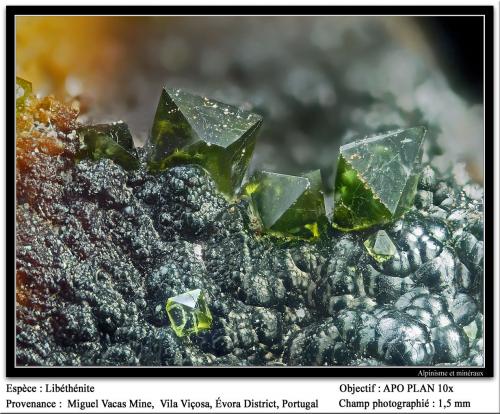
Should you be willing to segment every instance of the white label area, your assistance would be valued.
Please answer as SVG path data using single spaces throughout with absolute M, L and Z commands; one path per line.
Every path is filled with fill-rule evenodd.
M 173 378 L 167 379 L 128 379 L 65 381 L 29 380 L 3 380 L 1 412 L 120 412 L 161 413 L 176 412 L 347 412 L 499 412 L 499 379 L 445 380 L 439 379 L 395 380 L 281 379 L 205 379 Z

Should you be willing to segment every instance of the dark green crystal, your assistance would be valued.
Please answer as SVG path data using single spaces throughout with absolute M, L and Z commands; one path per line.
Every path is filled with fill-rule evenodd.
M 364 139 L 342 146 L 340 150 L 335 186 L 335 204 L 333 216 L 333 226 L 341 230 L 346 231 L 365 229 L 374 225 L 387 223 L 400 217 L 412 206 L 421 169 L 422 149 L 426 130 L 422 126 L 408 129 L 401 130 Z
M 16 111 L 21 111 L 24 107 L 27 99 L 32 93 L 32 83 L 20 77 L 16 77 L 16 87 L 15 91 L 16 97 Z
M 261 222 L 264 229 L 273 233 L 286 236 L 294 236 L 302 238 L 313 239 L 319 236 L 321 228 L 325 218 L 325 210 L 320 171 L 316 170 L 303 176 L 293 176 L 262 171 L 255 174 L 246 187 L 246 193 L 250 196 L 254 210 Z
M 178 89 L 164 88 L 161 95 L 148 144 L 148 159 L 150 170 L 159 171 L 176 165 L 189 164 L 200 165 L 208 171 L 220 190 L 227 195 L 233 196 L 240 187 L 253 152 L 258 131 L 263 119 L 260 116 L 214 100 L 188 93 Z
M 109 124 L 100 124 L 78 128 L 78 133 L 84 143 L 84 147 L 80 154 L 80 158 L 87 157 L 96 160 L 107 158 L 111 159 L 126 169 L 135 169 L 139 167 L 139 162 L 133 140 L 127 125 L 121 121 Z

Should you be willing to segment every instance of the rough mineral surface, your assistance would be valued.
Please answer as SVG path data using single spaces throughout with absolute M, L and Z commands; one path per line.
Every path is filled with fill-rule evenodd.
M 38 125 L 28 131 L 41 135 L 43 146 L 49 134 L 59 151 L 27 149 L 22 138 L 17 185 L 17 364 L 50 366 L 109 365 L 431 365 L 443 364 L 481 365 L 483 361 L 482 334 L 483 282 L 482 189 L 473 183 L 457 184 L 453 175 L 441 176 L 430 166 L 425 166 L 418 185 L 419 200 L 401 219 L 383 227 L 396 250 L 386 261 L 376 261 L 363 244 L 376 230 L 342 233 L 332 229 L 315 243 L 298 241 L 288 244 L 255 232 L 247 201 L 228 202 L 219 192 L 210 176 L 200 167 L 185 165 L 150 175 L 142 148 L 138 150 L 141 166 L 129 172 L 109 159 L 73 161 L 75 136 L 66 122 Z M 178 293 L 202 288 L 213 319 L 211 329 L 188 338 L 175 336 L 165 310 L 166 300 Z

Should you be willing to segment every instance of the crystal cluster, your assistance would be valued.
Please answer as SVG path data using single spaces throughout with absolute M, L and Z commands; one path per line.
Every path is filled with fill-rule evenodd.
M 312 239 L 319 237 L 322 220 L 325 216 L 325 210 L 320 171 L 316 170 L 303 176 L 286 175 L 262 171 L 255 174 L 246 188 L 246 192 L 250 196 L 254 210 L 261 221 L 265 229 L 276 233 Z
M 239 195 L 248 197 L 254 215 L 263 231 L 277 237 L 317 240 L 328 227 L 321 175 L 319 170 L 296 176 L 264 171 L 257 172 L 242 187 L 263 118 L 257 115 L 220 102 L 175 89 L 163 88 L 146 148 L 147 166 L 153 175 L 176 166 L 191 164 L 201 167 L 208 172 L 219 191 L 229 199 Z M 422 126 L 362 139 L 341 147 L 336 176 L 332 225 L 342 231 L 361 230 L 393 221 L 402 216 L 413 204 L 421 168 L 422 146 L 426 131 Z M 128 170 L 139 169 L 140 163 L 129 129 L 124 122 L 78 127 L 78 135 L 82 144 L 78 157 L 94 160 L 108 158 Z M 201 290 L 197 289 L 167 299 L 166 310 L 171 326 L 178 337 L 188 336 L 211 328 L 212 317 Z M 381 230 L 372 234 L 364 243 L 367 252 L 378 263 L 389 261 L 398 251 L 387 233 Z M 21 104 L 31 89 L 29 83 L 20 83 L 16 89 L 17 105 Z M 160 221 L 167 217 L 167 225 L 177 214 L 159 214 Z M 181 216 L 188 214 L 184 204 Z
M 195 289 L 168 299 L 166 305 L 166 311 L 172 327 L 177 336 L 182 337 L 191 335 L 211 328 L 212 322 L 212 316 L 206 302 L 203 294 L 200 289 Z
M 240 193 L 262 121 L 260 116 L 208 98 L 165 87 L 162 91 L 147 145 L 147 163 L 151 172 L 159 172 L 178 165 L 192 164 L 200 166 L 208 172 L 221 192 L 231 199 Z M 332 225 L 342 231 L 361 230 L 393 221 L 403 215 L 413 203 L 421 167 L 422 147 L 426 131 L 424 127 L 414 127 L 359 140 L 341 147 L 336 176 Z M 294 176 L 262 171 L 253 176 L 244 191 L 250 198 L 254 210 L 264 230 L 273 234 L 311 239 L 317 238 L 326 222 L 325 207 L 320 170 L 301 176 Z M 132 137 L 126 124 L 120 122 L 107 125 L 97 125 L 80 128 L 79 133 L 84 143 L 83 155 L 92 159 L 110 158 L 126 169 L 137 169 L 139 164 Z
M 163 88 L 156 112 L 148 145 L 150 170 L 162 170 L 176 165 L 189 164 L 200 165 L 209 172 L 221 192 L 232 197 L 240 186 L 244 177 L 255 146 L 257 134 L 262 122 L 261 116 L 253 114 L 208 98 L 191 94 L 178 89 Z
M 337 230 L 364 230 L 355 235 L 338 231 L 322 231 L 324 222 L 324 204 L 319 172 L 298 177 L 266 172 L 256 173 L 244 190 L 252 209 L 227 199 L 238 193 L 241 180 L 230 181 L 235 164 L 226 149 L 200 137 L 199 152 L 192 155 L 181 145 L 165 158 L 150 137 L 147 156 L 159 153 L 159 159 L 147 159 L 134 171 L 123 171 L 138 162 L 131 138 L 125 124 L 79 128 L 85 159 L 74 165 L 70 146 L 79 142 L 69 115 L 30 94 L 30 86 L 18 84 L 15 104 L 25 106 L 16 122 L 17 193 L 16 220 L 16 361 L 18 365 L 59 366 L 283 365 L 434 365 L 483 366 L 483 190 L 472 184 L 459 183 L 451 176 L 442 176 L 429 166 L 422 172 L 413 209 L 394 221 L 410 207 L 414 194 L 412 187 L 420 168 L 419 128 L 359 141 L 342 147 L 334 219 L 353 213 Z M 321 243 L 277 243 L 246 228 L 256 215 L 265 231 L 274 235 L 314 239 L 321 233 Z M 201 126 L 218 137 L 227 106 L 207 99 L 216 114 Z M 188 103 L 178 121 L 172 119 L 170 127 L 195 123 Z M 306 91 L 295 89 L 297 100 L 307 97 Z M 330 125 L 319 122 L 320 129 L 331 134 Z M 294 123 L 287 117 L 281 135 Z M 225 166 L 223 172 L 206 162 L 209 158 L 217 165 Z M 381 214 L 376 214 L 364 205 L 380 207 Z M 297 111 L 310 122 L 311 111 Z M 222 198 L 214 183 L 229 195 Z M 201 337 L 190 341 L 185 338 L 202 333 Z M 183 134 L 164 135 L 175 140 Z M 393 162 L 402 162 L 404 173 Z M 91 162 L 108 157 L 114 161 Z
M 365 229 L 378 224 L 384 224 L 399 218 L 411 207 L 416 193 L 419 176 L 421 170 L 422 148 L 426 130 L 422 126 L 408 129 L 401 130 L 368 138 L 345 145 L 340 148 L 335 187 L 335 207 L 332 220 L 335 227 L 343 231 L 348 231 Z

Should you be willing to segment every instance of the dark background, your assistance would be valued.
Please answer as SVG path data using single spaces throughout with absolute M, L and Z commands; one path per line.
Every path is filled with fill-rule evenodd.
M 438 62 L 445 72 L 452 87 L 458 92 L 470 100 L 476 103 L 482 102 L 483 98 L 483 17 L 435 17 L 415 18 L 423 28 L 429 41 L 435 49 Z

